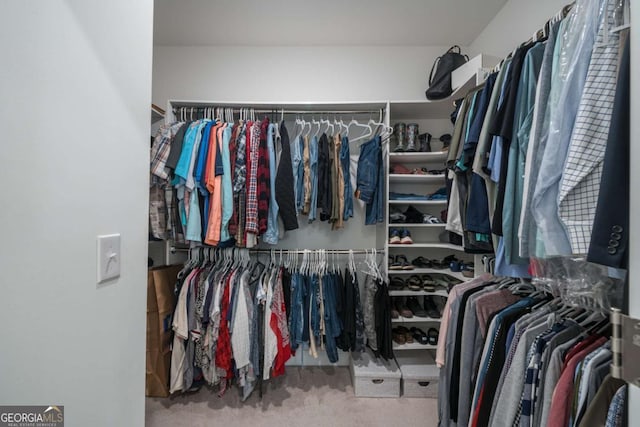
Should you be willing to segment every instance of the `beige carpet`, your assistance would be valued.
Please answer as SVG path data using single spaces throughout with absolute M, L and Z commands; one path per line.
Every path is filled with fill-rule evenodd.
M 319 367 L 309 368 L 288 367 L 286 376 L 272 381 L 266 387 L 261 401 L 256 391 L 244 404 L 240 401 L 237 387 L 230 389 L 221 399 L 210 389 L 206 387 L 195 393 L 164 399 L 146 398 L 146 427 L 216 426 L 227 427 L 289 426 L 312 427 L 360 426 L 401 427 L 437 427 L 437 403 L 436 399 L 384 398 L 355 398 L 348 368 Z

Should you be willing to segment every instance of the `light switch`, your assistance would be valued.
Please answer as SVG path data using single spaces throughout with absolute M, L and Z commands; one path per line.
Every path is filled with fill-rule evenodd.
M 98 259 L 97 266 L 97 279 L 98 283 L 102 283 L 108 280 L 116 278 L 120 276 L 120 266 L 121 262 L 120 255 L 120 234 L 114 234 L 110 235 L 97 236 L 97 255 Z

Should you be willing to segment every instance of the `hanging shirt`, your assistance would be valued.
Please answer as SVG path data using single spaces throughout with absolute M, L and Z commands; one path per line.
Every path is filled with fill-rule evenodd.
M 208 188 L 212 188 L 212 196 L 209 214 L 209 219 L 207 233 L 205 241 L 208 244 L 214 246 L 220 242 L 222 215 L 222 176 L 216 173 L 220 170 L 217 166 L 221 161 L 220 148 L 222 141 L 222 136 L 227 124 L 225 123 L 217 128 L 217 133 L 215 143 L 210 151 L 214 151 L 214 155 L 213 164 L 209 165 L 210 175 L 210 180 L 213 184 Z M 213 174 L 213 180 L 211 178 Z
M 600 20 L 598 33 L 594 46 L 579 107 L 559 188 L 558 201 L 560 218 L 568 234 L 572 254 L 587 254 L 590 243 L 602 177 L 603 164 L 610 126 L 617 84 L 619 49 L 619 32 L 610 33 L 610 28 L 615 27 L 614 10 L 617 2 L 611 0 L 607 0 Z
M 246 210 L 246 224 L 245 231 L 247 246 L 249 248 L 254 247 L 257 243 L 257 237 L 259 232 L 258 217 L 258 167 L 260 139 L 260 122 L 249 122 L 248 126 L 248 133 L 250 128 L 250 140 L 247 145 L 248 170 L 247 185 Z
M 519 258 L 519 242 L 518 233 L 524 188 L 524 179 L 526 156 L 531 128 L 533 120 L 534 106 L 537 84 L 545 48 L 545 44 L 539 43 L 528 51 L 525 57 L 520 79 L 520 85 L 516 101 L 513 138 L 509 150 L 503 211 L 503 231 L 506 262 L 510 264 L 528 264 L 528 258 Z
M 230 239 L 229 229 L 229 225 L 233 212 L 233 191 L 231 167 L 230 156 L 230 143 L 232 139 L 233 129 L 232 124 L 228 124 L 223 133 L 223 137 L 221 149 L 221 157 L 223 169 L 222 182 L 222 219 L 220 241 L 223 242 Z
M 559 37 L 562 42 L 557 44 L 555 65 L 553 74 L 549 106 L 550 114 L 549 135 L 544 154 L 539 169 L 538 179 L 532 200 L 531 207 L 539 235 L 539 240 L 543 246 L 537 250 L 537 256 L 568 255 L 572 252 L 567 232 L 559 217 L 558 206 L 560 183 L 583 90 L 599 21 L 598 16 L 603 1 L 579 0 L 568 16 L 562 23 Z

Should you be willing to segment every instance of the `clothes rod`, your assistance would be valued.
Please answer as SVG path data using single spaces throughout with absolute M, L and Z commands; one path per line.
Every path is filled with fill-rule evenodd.
M 248 249 L 249 253 L 269 254 L 273 253 L 278 255 L 281 251 L 284 254 L 299 254 L 299 255 L 310 252 L 323 251 L 328 254 L 344 254 L 346 255 L 352 253 L 355 255 L 363 255 L 372 253 L 372 249 L 356 249 L 352 250 L 346 249 L 275 249 Z M 173 246 L 169 249 L 172 253 L 181 252 L 188 252 L 192 249 L 212 249 L 217 250 L 233 249 L 248 250 L 245 248 L 225 248 L 205 247 L 183 248 Z M 375 250 L 381 255 L 385 252 L 384 248 L 379 248 Z
M 307 115 L 318 114 L 329 115 L 352 114 L 379 114 L 385 109 L 383 108 L 372 110 L 285 110 L 279 108 L 267 109 L 258 109 L 247 107 L 244 111 L 252 112 L 258 114 L 272 114 Z M 182 111 L 188 114 L 192 113 L 199 113 L 204 112 L 211 108 L 227 108 L 225 107 L 213 107 L 191 106 L 180 106 L 173 108 L 173 113 L 178 114 Z M 240 113 L 243 109 L 233 107 L 233 113 Z

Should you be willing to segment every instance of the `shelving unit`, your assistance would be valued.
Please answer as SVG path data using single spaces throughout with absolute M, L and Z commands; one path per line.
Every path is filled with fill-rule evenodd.
M 452 77 L 452 84 L 455 90 L 450 98 L 439 101 L 408 101 L 390 102 L 389 107 L 389 122 L 391 126 L 400 122 L 407 124 L 414 123 L 419 126 L 419 134 L 427 132 L 431 134 L 431 152 L 394 152 L 395 144 L 387 144 L 388 165 L 404 165 L 407 169 L 424 168 L 431 170 L 443 170 L 449 153 L 443 149 L 440 136 L 453 133 L 450 115 L 454 108 L 453 101 L 465 95 L 468 90 L 484 79 L 486 69 L 498 63 L 496 59 L 480 55 L 459 68 Z M 394 229 L 410 229 L 414 244 L 389 244 L 387 238 L 386 249 L 389 256 L 404 254 L 410 260 L 418 256 L 441 259 L 445 255 L 454 254 L 457 258 L 467 261 L 473 259 L 470 255 L 464 253 L 464 247 L 440 241 L 440 233 L 445 230 L 446 224 L 405 224 L 389 223 L 387 218 L 387 231 Z M 398 174 L 388 173 L 387 178 L 387 192 L 426 195 L 432 194 L 446 184 L 444 174 L 432 175 Z M 391 200 L 387 193 L 388 208 L 404 210 L 410 205 L 425 214 L 429 214 L 439 217 L 441 211 L 447 207 L 447 200 Z M 427 274 L 443 274 L 464 281 L 469 280 L 458 272 L 425 268 L 409 270 L 387 270 L 389 276 L 405 276 Z M 440 318 L 401 318 L 391 320 L 394 326 L 405 324 L 419 327 L 427 332 L 429 327 L 439 327 Z M 419 297 L 419 302 L 424 303 L 423 298 L 431 296 L 448 297 L 448 292 L 441 290 L 433 292 L 404 290 L 389 291 L 390 298 Z M 435 350 L 437 346 L 415 343 L 400 345 L 394 342 L 393 351 L 426 350 Z M 429 352 L 417 351 L 418 364 L 422 363 L 437 371 Z

